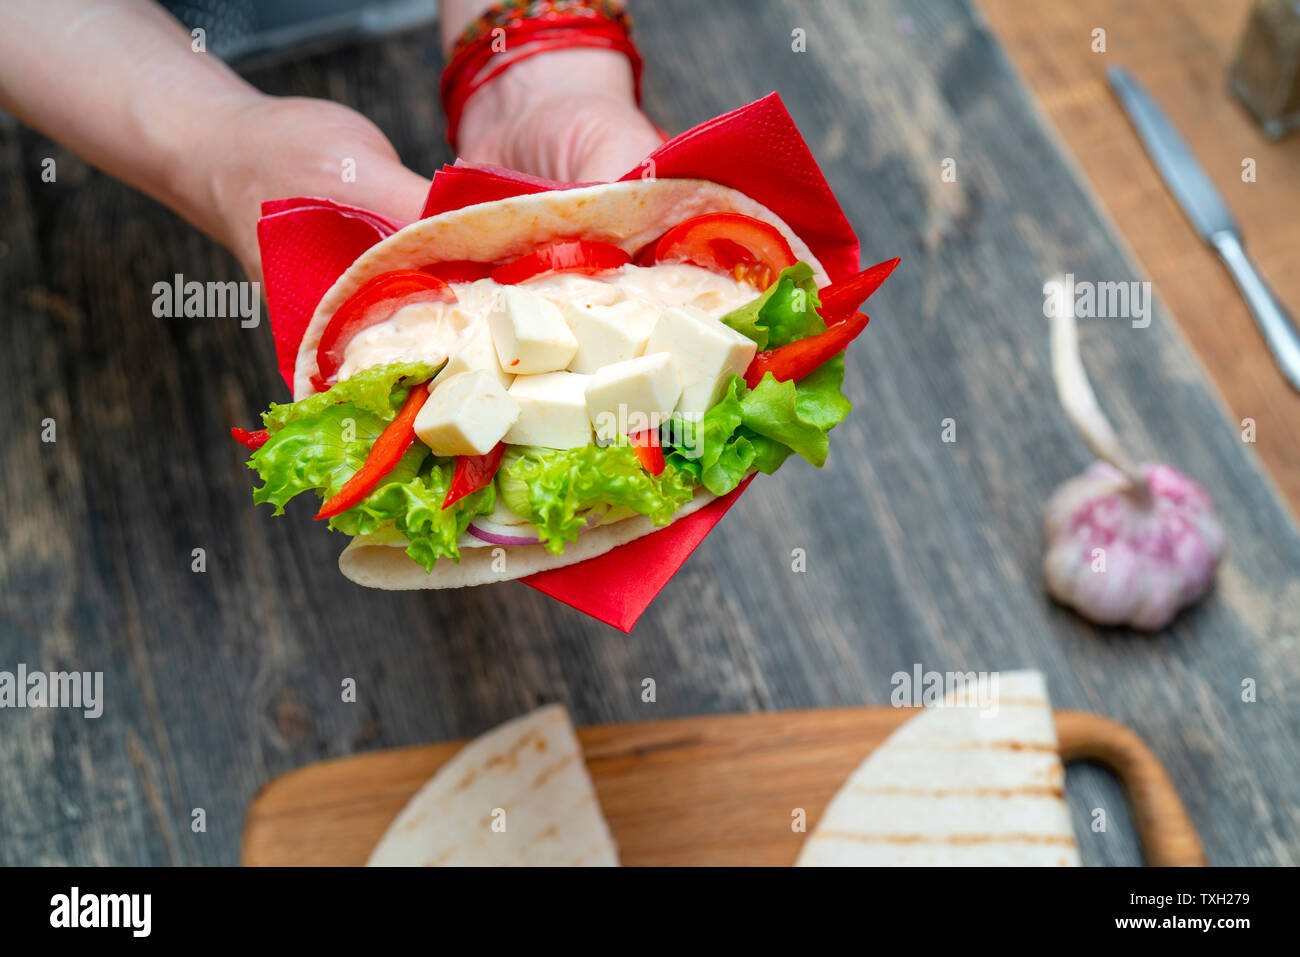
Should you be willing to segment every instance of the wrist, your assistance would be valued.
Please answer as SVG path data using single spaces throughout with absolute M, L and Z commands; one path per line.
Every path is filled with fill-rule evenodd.
M 156 172 L 160 190 L 166 194 L 164 201 L 202 231 L 227 247 L 232 247 L 236 221 L 247 216 L 246 196 L 258 194 L 257 179 L 261 164 L 268 160 L 262 130 L 254 128 L 259 110 L 273 98 L 249 87 L 226 92 L 189 112 L 192 119 L 183 136 L 170 136 L 156 150 L 160 165 Z
M 259 135 L 254 117 L 263 104 L 273 99 L 249 87 L 205 100 L 201 107 L 189 109 L 182 136 L 169 136 L 155 147 L 154 188 L 149 191 L 201 232 L 232 252 L 250 274 L 257 278 L 256 224 L 263 192 L 258 180 L 265 174 L 264 164 L 275 161 L 269 154 L 265 137 Z
M 504 132 L 524 119 L 558 109 L 572 112 L 577 107 L 597 103 L 606 108 L 637 112 L 634 75 L 628 59 L 619 52 L 593 49 L 574 49 L 549 52 L 523 61 L 513 66 L 475 92 L 465 104 L 458 133 L 462 154 L 469 159 L 492 152 L 482 147 L 499 142 Z

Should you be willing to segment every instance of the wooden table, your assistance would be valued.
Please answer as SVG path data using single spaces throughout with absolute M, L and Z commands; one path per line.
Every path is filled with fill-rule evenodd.
M 1239 221 L 1248 249 L 1293 315 L 1300 309 L 1300 136 L 1269 142 L 1228 90 L 1226 77 L 1253 0 L 1165 0 L 1143 3 L 1121 0 L 1027 4 L 1013 0 L 981 0 L 990 23 L 1112 217 L 1238 420 L 1254 419 L 1258 452 L 1294 512 L 1300 513 L 1300 395 L 1285 382 L 1268 353 L 1240 294 L 1210 248 L 1197 237 L 1151 163 L 1105 80 L 1105 69 L 1116 62 L 1128 66 L 1161 104 L 1184 135 Z M 1105 29 L 1106 52 L 1092 52 L 1092 29 Z M 1245 161 L 1254 160 L 1253 180 L 1242 175 Z
M 755 485 L 627 638 L 516 584 L 454 593 L 384 594 L 350 586 L 333 567 L 341 542 L 313 525 L 308 507 L 277 520 L 250 505 L 250 476 L 226 433 L 280 395 L 268 329 L 241 330 L 235 321 L 153 319 L 151 285 L 176 273 L 207 280 L 238 278 L 233 261 L 172 216 L 26 130 L 0 129 L 1 304 L 6 338 L 0 357 L 3 535 L 0 539 L 0 667 L 103 670 L 106 703 L 97 721 L 56 710 L 0 711 L 0 863 L 234 863 L 245 805 L 267 778 L 324 757 L 474 734 L 546 700 L 566 701 L 579 724 L 705 713 L 887 702 L 894 671 L 1041 667 L 1058 707 L 1097 711 L 1136 728 L 1172 772 L 1214 863 L 1297 863 L 1300 831 L 1295 802 L 1300 543 L 1296 525 L 1167 312 L 1158 308 L 1149 328 L 1085 323 L 1082 346 L 1114 419 L 1140 455 L 1172 459 L 1215 491 L 1233 546 L 1213 599 L 1154 638 L 1092 628 L 1045 600 L 1040 587 L 1040 506 L 1054 486 L 1089 460 L 1052 397 L 1040 288 L 1056 271 L 1097 278 L 1142 277 L 980 18 L 964 0 L 917 3 L 642 4 L 638 24 L 648 61 L 647 106 L 664 126 L 679 129 L 778 88 L 862 235 L 867 263 L 900 253 L 904 266 L 873 301 L 873 325 L 851 357 L 848 390 L 859 408 L 839 430 L 824 473 L 796 463 Z M 252 75 L 268 91 L 341 98 L 376 119 L 412 167 L 427 172 L 449 159 L 431 89 L 440 58 L 427 34 L 326 55 Z M 1067 783 L 1087 863 L 1137 862 L 1127 811 L 1113 781 L 1082 768 Z M 58 158 L 58 183 L 40 182 L 41 157 Z M 1109 811 L 1105 834 L 1088 829 L 1092 808 Z M 791 572 L 791 549 L 807 550 L 807 573 Z M 808 53 L 790 51 L 793 28 L 806 29 Z M 641 703 L 643 678 L 656 679 L 657 703 Z M 58 442 L 40 442 L 45 417 L 56 419 Z M 207 572 L 190 571 L 195 547 L 207 549 Z M 1242 703 L 1245 678 L 1258 682 L 1258 702 Z M 346 678 L 356 679 L 358 702 L 340 701 Z M 956 159 L 957 182 L 940 178 L 944 157 Z M 943 419 L 956 420 L 957 442 L 941 441 Z

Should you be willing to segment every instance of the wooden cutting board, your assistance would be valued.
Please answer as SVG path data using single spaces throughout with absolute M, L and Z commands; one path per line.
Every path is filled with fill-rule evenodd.
M 721 715 L 580 728 L 578 733 L 601 804 L 625 865 L 792 865 L 805 835 L 791 831 L 792 809 L 804 807 L 810 830 L 851 771 L 915 710 L 880 707 Z M 466 742 L 456 741 L 334 759 L 305 767 L 269 781 L 250 805 L 244 827 L 242 858 L 246 865 L 362 865 L 386 828 L 410 797 Z M 1135 733 L 1122 725 L 1090 713 L 1057 710 L 1055 719 L 1063 760 L 1091 760 L 1111 768 L 1124 785 L 1148 865 L 1206 865 L 1198 836 L 1164 768 Z

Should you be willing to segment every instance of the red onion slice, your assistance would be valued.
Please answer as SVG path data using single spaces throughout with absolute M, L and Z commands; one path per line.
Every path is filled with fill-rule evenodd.
M 507 546 L 521 546 L 536 545 L 539 541 L 536 536 L 524 536 L 500 534 L 488 531 L 471 522 L 467 528 L 470 533 L 481 540 L 494 545 Z
M 491 522 L 491 527 L 484 527 L 482 520 L 478 522 L 471 522 L 467 527 L 467 531 L 475 537 L 490 544 L 505 546 L 521 546 L 536 545 L 540 543 L 540 538 L 538 534 L 526 535 L 511 534 L 494 530 L 500 528 L 510 528 L 510 526 L 501 526 Z M 587 517 L 585 524 L 580 533 L 594 527 L 600 523 L 603 514 L 594 514 Z

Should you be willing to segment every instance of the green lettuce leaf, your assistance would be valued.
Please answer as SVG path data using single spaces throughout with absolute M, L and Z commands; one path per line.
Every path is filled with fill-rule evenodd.
M 385 522 L 394 521 L 383 503 L 382 494 L 391 487 L 407 485 L 413 482 L 422 482 L 425 473 L 438 471 L 436 461 L 432 460 L 429 448 L 418 441 L 413 443 L 391 471 L 375 485 L 367 497 L 353 507 L 330 518 L 328 524 L 330 528 L 352 536 L 374 534 Z M 429 468 L 423 468 L 428 461 Z
M 450 484 L 454 466 L 453 459 L 431 457 L 427 448 L 417 441 L 394 469 L 362 502 L 330 520 L 330 527 L 350 535 L 371 535 L 389 523 L 409 541 L 406 554 L 429 572 L 442 556 L 460 562 L 457 542 L 474 517 L 492 512 L 495 502 L 495 490 L 492 484 L 461 499 L 449 509 L 443 509 L 442 504 Z
M 374 442 L 388 423 L 379 416 L 350 403 L 327 406 L 309 418 L 297 419 L 273 432 L 265 444 L 251 455 L 248 466 L 259 474 L 264 484 L 254 490 L 254 503 L 268 502 L 274 505 L 274 515 L 282 514 L 286 503 L 301 492 L 316 491 L 327 497 L 338 491 L 364 463 Z
M 271 437 L 251 456 L 248 465 L 262 477 L 263 485 L 254 490 L 254 503 L 270 502 L 278 516 L 292 497 L 304 492 L 313 492 L 322 499 L 336 494 L 365 462 L 374 443 L 405 400 L 411 386 L 432 376 L 439 367 L 421 363 L 400 363 L 368 369 L 326 391 L 298 402 L 274 406 L 262 417 Z M 425 444 L 415 441 L 394 467 L 360 503 L 328 520 L 330 528 L 352 535 L 369 535 L 390 527 L 409 540 L 407 554 L 429 571 L 441 556 L 460 561 L 457 541 L 475 516 L 492 512 L 496 492 L 492 485 L 462 499 L 447 511 L 441 506 L 451 481 L 453 460 L 435 458 Z
M 350 378 L 336 384 L 325 392 L 315 394 L 297 402 L 281 404 L 272 403 L 269 410 L 262 416 L 264 426 L 273 433 L 294 422 L 314 418 L 333 405 L 347 403 L 379 417 L 386 422 L 391 421 L 405 400 L 410 386 L 431 378 L 442 366 L 423 363 L 393 363 L 363 370 Z
M 362 467 L 374 443 L 405 400 L 410 386 L 431 376 L 437 368 L 423 363 L 397 363 L 368 369 L 322 392 L 295 403 L 275 404 L 262 417 L 271 438 L 249 458 L 248 466 L 259 474 L 265 484 L 254 490 L 254 503 L 269 502 L 275 506 L 274 514 L 282 514 L 285 504 L 296 495 L 311 490 L 326 498 L 340 490 L 349 478 Z M 412 462 L 409 453 L 388 478 L 413 478 L 423 458 Z
M 766 474 L 773 474 L 793 452 L 789 447 L 766 436 L 760 435 L 743 426 L 737 432 L 737 441 L 746 440 L 753 450 L 753 468 Z
M 722 322 L 755 342 L 760 350 L 772 349 L 826 330 L 825 324 L 816 311 L 820 304 L 811 266 L 802 261 L 783 270 L 776 281 L 760 296 L 750 303 L 722 317 Z
M 772 474 L 793 452 L 822 468 L 829 450 L 828 431 L 843 420 L 853 405 L 841 392 L 844 369 L 843 356 L 835 356 L 799 382 L 777 382 L 770 373 L 751 391 L 739 376 L 732 376 L 722 399 L 695 423 L 675 415 L 665 431 L 666 461 L 718 496 L 733 490 L 752 470 Z
M 824 431 L 828 431 L 843 421 L 853 407 L 851 402 L 842 392 L 842 385 L 845 374 L 844 354 L 840 352 L 797 383 L 797 395 L 796 408 L 801 417 Z
M 755 448 L 743 437 L 736 434 L 744 419 L 741 397 L 747 390 L 743 379 L 733 375 L 720 401 L 696 421 L 679 414 L 673 416 L 668 423 L 665 442 L 670 446 L 665 458 L 675 467 L 690 474 L 694 480 L 715 494 L 724 494 L 734 488 L 754 464 Z
M 641 466 L 631 446 L 588 446 L 565 451 L 527 446 L 509 446 L 496 480 L 505 505 L 538 527 L 543 545 L 554 554 L 561 554 L 566 544 L 575 540 L 585 523 L 586 512 L 595 507 L 626 508 L 650 518 L 658 526 L 668 525 L 676 511 L 694 496 L 692 476 L 667 464 L 661 476 L 651 476 Z
M 416 442 L 362 502 L 328 520 L 331 528 L 352 536 L 373 534 L 389 523 L 408 540 L 407 554 L 429 571 L 440 556 L 460 561 L 457 541 L 475 516 L 492 512 L 496 494 L 492 485 L 460 500 L 448 510 L 441 509 L 454 468 L 451 460 L 434 458 L 423 443 Z M 264 485 L 254 490 L 254 502 L 272 502 L 276 514 L 283 513 L 285 503 L 297 494 L 310 491 L 323 498 L 336 494 L 364 462 L 375 439 L 386 424 L 376 416 L 348 403 L 331 406 L 311 419 L 300 419 L 277 432 L 251 457 L 249 465 L 261 475 Z M 343 434 L 349 427 L 356 437 L 344 442 Z
M 836 356 L 798 382 L 778 382 L 770 372 L 741 400 L 743 424 L 753 432 L 786 446 L 818 468 L 823 466 L 829 450 L 828 431 L 842 421 L 852 407 L 851 403 L 840 391 L 844 371 L 843 356 Z

